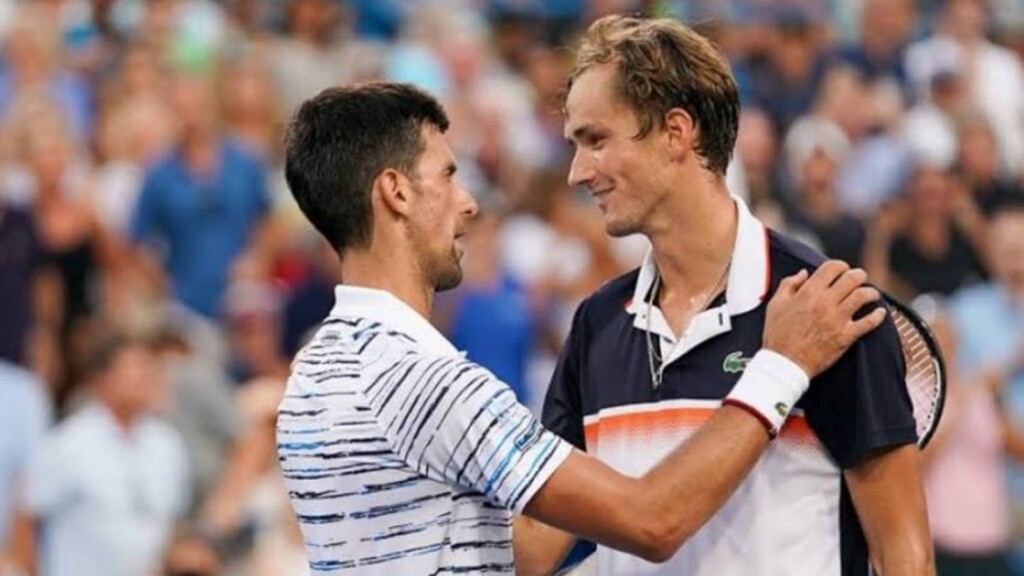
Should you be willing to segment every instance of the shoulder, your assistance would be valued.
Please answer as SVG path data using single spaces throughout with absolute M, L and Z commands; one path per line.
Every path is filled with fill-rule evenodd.
M 803 269 L 814 270 L 823 264 L 827 259 L 821 252 L 798 240 L 768 228 L 768 250 L 770 282 L 772 290 L 786 277 L 794 274 Z
M 179 432 L 170 424 L 154 416 L 146 416 L 139 422 L 139 429 L 146 444 L 151 448 L 167 454 L 181 455 L 185 453 L 185 444 Z
M 256 155 L 246 148 L 239 142 L 226 138 L 222 144 L 222 149 L 224 156 L 228 163 L 240 169 L 258 170 L 262 175 L 262 162 Z
M 146 181 L 150 183 L 158 182 L 162 183 L 170 179 L 175 178 L 178 171 L 179 162 L 178 155 L 176 150 L 172 150 L 165 153 L 150 163 L 147 168 L 145 174 Z
M 579 305 L 577 312 L 577 317 L 591 326 L 602 325 L 617 315 L 624 314 L 626 309 L 631 305 L 640 269 L 635 269 L 607 282 Z

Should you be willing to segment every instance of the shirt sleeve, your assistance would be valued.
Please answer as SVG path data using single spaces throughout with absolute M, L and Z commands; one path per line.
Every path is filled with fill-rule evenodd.
M 568 339 L 560 355 L 543 404 L 542 420 L 545 427 L 581 450 L 586 450 L 581 391 L 581 380 L 584 364 L 584 351 L 585 329 L 583 320 L 585 301 L 576 309 Z
M 917 442 L 916 427 L 911 401 L 905 383 L 905 366 L 898 334 L 891 318 L 887 318 L 884 324 L 858 341 L 831 367 L 812 381 L 812 386 L 802 401 L 809 424 L 830 454 L 843 469 L 855 467 L 874 452 L 883 449 Z
M 424 475 L 438 481 L 481 492 L 493 502 L 520 512 L 571 451 L 571 446 L 546 430 L 526 407 L 518 403 L 511 389 L 485 369 L 462 358 L 410 354 L 366 390 L 367 397 L 390 446 L 408 465 Z
M 45 516 L 62 505 L 74 496 L 75 486 L 73 470 L 74 461 L 67 452 L 68 448 L 62 441 L 66 438 L 57 431 L 47 436 L 40 442 L 36 451 L 29 460 L 26 470 L 21 498 L 23 507 L 35 516 Z

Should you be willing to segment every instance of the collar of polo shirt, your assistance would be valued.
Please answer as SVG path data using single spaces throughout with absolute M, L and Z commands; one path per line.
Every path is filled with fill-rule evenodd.
M 687 331 L 677 346 L 675 337 L 657 306 L 648 306 L 647 299 L 656 276 L 656 269 L 652 252 L 649 248 L 639 271 L 633 296 L 626 306 L 626 311 L 634 316 L 633 326 L 644 331 L 650 325 L 651 331 L 661 337 L 663 364 L 669 364 L 700 343 L 731 329 L 730 318 L 753 310 L 759 306 L 767 293 L 770 278 L 769 245 L 767 230 L 764 225 L 753 216 L 743 199 L 733 195 L 738 217 L 737 232 L 727 284 L 724 305 L 704 311 L 693 318 Z M 652 322 L 648 325 L 647 318 L 650 313 Z M 665 353 L 667 346 L 671 346 L 669 353 Z
M 378 322 L 391 329 L 407 335 L 414 339 L 425 352 L 448 356 L 461 356 L 462 354 L 425 318 L 403 301 L 387 291 L 359 286 L 340 285 L 335 287 L 336 302 L 331 312 L 330 317 L 362 318 Z

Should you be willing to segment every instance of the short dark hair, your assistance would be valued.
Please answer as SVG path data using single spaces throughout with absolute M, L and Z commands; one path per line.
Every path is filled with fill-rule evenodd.
M 156 352 L 155 340 L 149 336 L 131 333 L 117 329 L 109 329 L 103 328 L 88 346 L 88 357 L 86 363 L 86 377 L 95 378 L 107 372 L 117 361 L 122 352 L 131 349 L 143 349 L 150 352 Z
M 370 241 L 372 230 L 372 210 L 370 191 L 374 181 L 381 172 L 391 167 L 415 179 L 414 167 L 425 146 L 421 129 L 427 124 L 445 133 L 450 123 L 441 104 L 431 95 L 409 84 L 374 82 L 329 88 L 303 103 L 295 114 L 288 131 L 285 158 L 285 176 L 290 189 L 302 212 L 339 254 L 348 248 L 364 246 Z
M 740 106 L 738 88 L 726 58 L 710 41 L 691 28 L 677 21 L 663 18 L 653 19 L 613 15 L 598 19 L 589 27 L 577 53 L 576 64 L 568 79 L 567 89 L 585 71 L 596 65 L 612 63 L 617 69 L 616 90 L 619 96 L 637 115 L 640 125 L 637 140 L 646 137 L 655 126 L 663 128 L 666 113 L 673 108 L 681 108 L 691 115 L 699 130 L 699 138 L 696 151 L 703 159 L 706 168 L 719 175 L 725 174 L 737 138 Z

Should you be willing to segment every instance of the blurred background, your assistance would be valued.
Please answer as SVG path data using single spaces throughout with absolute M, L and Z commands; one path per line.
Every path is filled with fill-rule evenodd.
M 435 321 L 460 349 L 507 381 L 526 404 L 537 410 L 577 303 L 604 282 L 638 265 L 646 248 L 643 238 L 609 239 L 586 193 L 566 186 L 569 159 L 557 98 L 572 61 L 571 45 L 590 21 L 609 12 L 637 12 L 682 18 L 713 39 L 730 58 L 743 99 L 739 138 L 727 180 L 765 223 L 869 271 L 873 281 L 918 307 L 943 342 L 952 380 L 947 416 L 925 459 L 931 518 L 938 551 L 964 574 L 996 574 L 1000 559 L 1024 553 L 1024 392 L 1024 0 L 0 0 L 0 574 L 176 576 L 307 574 L 302 544 L 275 461 L 274 419 L 292 356 L 331 307 L 339 270 L 334 256 L 300 215 L 283 181 L 282 136 L 288 118 L 300 102 L 333 84 L 379 78 L 417 83 L 442 99 L 453 122 L 449 135 L 465 185 L 477 195 L 483 214 L 471 227 L 462 287 L 438 297 Z

